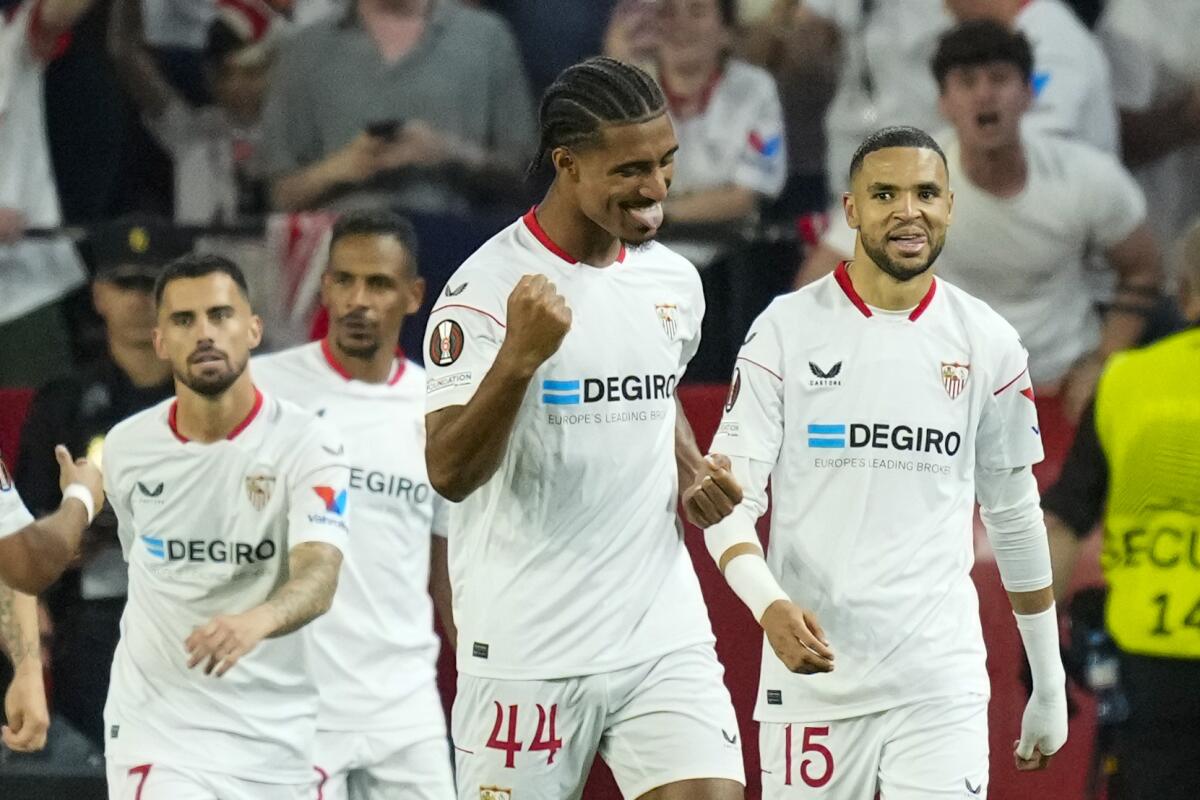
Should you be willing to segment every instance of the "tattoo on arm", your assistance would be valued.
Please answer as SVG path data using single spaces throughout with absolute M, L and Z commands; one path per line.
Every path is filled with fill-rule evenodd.
M 19 601 L 14 590 L 0 583 L 0 644 L 7 652 L 14 668 L 18 667 L 28 658 L 38 656 L 40 648 L 38 639 L 36 605 L 29 605 L 24 609 L 20 608 L 22 601 L 29 601 L 33 598 L 22 597 Z
M 294 546 L 289 553 L 289 579 L 272 594 L 265 604 L 277 623 L 269 638 L 280 637 L 294 632 L 326 612 L 330 608 L 337 585 L 342 556 L 338 548 L 322 542 L 307 542 Z

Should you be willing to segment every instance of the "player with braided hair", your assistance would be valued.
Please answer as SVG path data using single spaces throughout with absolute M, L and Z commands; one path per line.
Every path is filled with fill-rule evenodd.
M 704 604 L 675 516 L 681 486 L 697 485 L 682 498 L 692 521 L 707 525 L 730 513 L 741 495 L 724 462 L 703 460 L 674 390 L 698 345 L 705 300 L 694 265 L 652 240 L 660 227 L 677 144 L 661 90 L 645 72 L 609 58 L 593 58 L 569 68 L 549 87 L 541 103 L 541 144 L 532 171 L 548 160 L 556 177 L 541 203 L 481 247 L 452 277 L 430 315 L 427 351 L 427 468 L 434 489 L 452 501 L 448 555 L 458 630 L 458 691 L 452 716 L 459 798 L 579 799 L 595 754 L 607 761 L 625 797 L 652 800 L 735 800 L 743 796 L 744 777 L 737 725 Z

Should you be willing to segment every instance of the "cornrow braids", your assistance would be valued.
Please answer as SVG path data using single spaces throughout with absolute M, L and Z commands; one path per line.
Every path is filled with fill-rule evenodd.
M 600 56 L 588 59 L 565 69 L 545 91 L 539 107 L 540 133 L 539 149 L 527 172 L 532 175 L 539 169 L 548 153 L 560 146 L 572 147 L 599 142 L 602 126 L 613 124 L 639 124 L 656 118 L 666 112 L 666 99 L 657 82 L 643 70 L 615 59 Z

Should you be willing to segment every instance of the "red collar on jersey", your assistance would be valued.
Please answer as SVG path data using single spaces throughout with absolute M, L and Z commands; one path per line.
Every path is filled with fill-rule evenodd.
M 549 237 L 538 221 L 536 215 L 538 206 L 534 205 L 522 218 L 523 222 L 538 241 L 548 250 L 556 256 L 570 264 L 578 264 L 578 260 L 571 256 Z M 623 263 L 626 255 L 626 247 L 622 244 L 616 260 L 619 263 Z
M 337 359 L 330 346 L 327 338 L 321 340 L 321 350 L 329 366 L 340 376 L 348 381 L 355 379 Z M 400 379 L 405 371 L 406 362 L 403 351 L 399 346 L 394 351 L 398 363 L 394 373 L 387 381 L 387 386 L 395 385 Z
M 263 394 L 254 386 L 255 398 L 254 403 L 249 413 L 238 425 L 233 428 L 227 436 L 225 440 L 232 440 L 247 428 L 260 412 L 263 404 Z M 168 416 L 168 425 L 174 436 L 183 444 L 191 441 L 180 432 L 177 426 L 177 414 L 178 400 L 174 400 L 170 406 Z
M 873 314 L 870 308 L 856 291 L 848 273 L 848 262 L 842 260 L 835 269 L 834 276 L 836 281 L 853 305 L 866 317 L 870 318 Z M 936 291 L 937 282 L 935 277 L 928 291 L 907 318 L 911 321 L 916 321 L 925 311 L 931 303 Z

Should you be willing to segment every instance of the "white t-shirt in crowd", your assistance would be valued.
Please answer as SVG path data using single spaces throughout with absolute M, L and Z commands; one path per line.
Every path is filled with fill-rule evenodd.
M 804 676 L 789 672 L 764 639 L 761 676 L 755 718 L 767 722 L 802 722 L 854 717 L 936 697 L 990 693 L 977 597 L 971 578 L 976 467 L 994 470 L 1026 466 L 1042 460 L 1042 449 L 1024 351 L 1013 328 L 981 301 L 938 278 L 918 306 L 900 313 L 870 308 L 854 290 L 844 263 L 837 271 L 796 292 L 777 298 L 754 323 L 739 353 L 726 412 L 709 451 L 773 464 L 768 565 L 793 602 L 815 613 L 835 654 L 835 672 Z
M 260 128 L 242 129 L 234 125 L 219 106 L 194 107 L 180 99 L 175 99 L 159 117 L 146 119 L 146 127 L 172 158 L 175 177 L 175 221 L 180 224 L 205 225 L 220 222 L 232 223 L 240 217 L 238 175 L 239 164 L 247 175 L 266 175 L 258 165 L 257 152 L 261 143 Z
M 303 783 L 311 780 L 318 697 L 305 636 L 295 633 L 263 641 L 221 678 L 203 673 L 203 664 L 189 670 L 184 642 L 194 629 L 221 614 L 238 614 L 261 604 L 287 580 L 289 550 L 304 542 L 324 542 L 346 550 L 349 473 L 342 440 L 330 426 L 297 406 L 258 393 L 255 409 L 228 440 L 207 444 L 185 440 L 174 426 L 175 400 L 167 400 L 120 423 L 106 436 L 105 489 L 119 522 L 119 534 L 129 569 L 129 590 L 105 713 L 106 757 L 116 764 L 154 763 L 215 772 L 267 783 Z
M 436 301 L 427 326 L 427 411 L 467 404 L 490 369 L 505 336 L 507 297 L 523 274 L 541 274 L 550 278 L 573 312 L 571 328 L 558 351 L 536 371 L 524 398 L 500 466 L 486 483 L 452 508 L 449 552 L 458 638 L 458 671 L 484 678 L 546 680 L 619 670 L 714 638 L 676 514 L 678 488 L 674 451 L 675 389 L 698 345 L 705 300 L 694 266 L 657 242 L 623 251 L 617 262 L 601 268 L 576 263 L 545 234 L 532 211 L 490 239 L 458 269 Z
M 35 520 L 24 504 L 9 473 L 5 464 L 0 459 L 0 539 L 16 533 Z
M 713 86 L 705 108 L 699 113 L 683 119 L 672 118 L 680 148 L 675 157 L 672 191 L 683 193 L 732 185 L 748 188 L 769 198 L 777 197 L 788 177 L 782 111 L 774 79 L 767 71 L 735 59 L 729 59 L 722 74 Z
M 44 73 L 48 54 L 38 53 L 34 43 L 40 0 L 30 0 L 0 13 L 0 207 L 21 210 L 31 228 L 56 228 L 62 220 L 46 134 L 44 102 Z M 72 244 L 66 240 L 25 240 L 13 245 L 0 245 L 0 323 L 13 320 L 56 300 L 84 282 L 86 273 Z
M 1098 40 L 1086 27 L 1074 12 L 1059 0 L 1031 0 L 1017 15 L 1015 26 L 1029 39 L 1033 52 L 1034 69 L 1033 80 L 1035 100 L 1022 122 L 1026 130 L 1047 133 L 1087 143 L 1113 155 L 1119 155 L 1119 121 L 1112 89 L 1109 62 Z
M 430 488 L 424 455 L 425 374 L 421 368 L 398 354 L 390 380 L 379 385 L 350 379 L 324 342 L 316 342 L 252 360 L 251 369 L 257 385 L 278 396 L 295 402 L 337 428 L 345 442 L 350 470 L 350 498 L 354 511 L 354 536 L 350 536 L 333 607 L 309 628 L 314 644 L 314 672 L 322 698 L 318 729 L 344 731 L 403 730 L 415 736 L 421 728 L 431 736 L 445 734 L 444 715 L 426 713 L 440 708 L 435 679 L 439 642 L 432 628 L 432 606 L 428 592 L 431 535 L 446 535 L 448 504 Z
M 1105 251 L 1123 241 L 1146 219 L 1146 202 L 1134 179 L 1115 158 L 1092 147 L 1055 136 L 1026 133 L 1023 138 L 1028 167 L 1026 187 L 1012 198 L 1000 198 L 972 185 L 961 164 L 959 146 L 952 131 L 941 137 L 954 193 L 954 213 L 937 266 L 938 273 L 989 304 L 1017 329 L 1030 355 L 1030 369 L 1035 385 L 1048 386 L 1060 380 L 1079 357 L 1098 346 L 1101 325 L 1095 307 L 1089 261 L 1102 259 Z M 856 233 L 840 214 L 832 219 L 823 244 L 848 259 L 853 255 Z
M 873 2 L 871 13 L 864 18 L 864 3 L 841 0 L 805 0 L 805 8 L 835 23 L 842 36 L 843 55 L 837 90 L 824 118 L 827 143 L 826 166 L 830 189 L 836 199 L 846 186 L 851 158 L 865 137 L 879 128 L 895 125 L 911 125 L 931 132 L 943 124 L 938 109 L 938 89 L 930 66 L 937 47 L 938 37 L 954 23 L 941 0 L 890 0 Z
M 1166 102 L 1174 101 L 1200 83 L 1200 50 L 1196 45 L 1196 31 L 1200 29 L 1200 3 L 1179 3 L 1174 0 L 1109 0 L 1098 28 L 1112 64 L 1114 93 L 1119 107 L 1133 111 L 1146 111 Z M 1169 248 L 1200 214 L 1200 145 L 1193 144 L 1179 149 L 1145 165 L 1134 168 L 1134 174 L 1145 191 L 1150 211 L 1148 222 L 1162 248 Z
M 1090 288 L 1088 262 L 1124 240 L 1147 218 L 1144 196 L 1129 173 L 1114 157 L 1086 145 L 1051 136 L 1025 135 L 1023 139 L 1029 172 L 1024 190 L 1013 198 L 999 198 L 974 186 L 961 166 L 958 143 L 950 140 L 945 147 L 955 199 L 953 220 L 936 267 L 938 273 L 969 293 L 981 298 L 1016 328 L 1030 357 L 1030 371 L 1036 386 L 1050 385 L 1062 378 L 1078 358 L 1098 346 L 1101 328 Z

